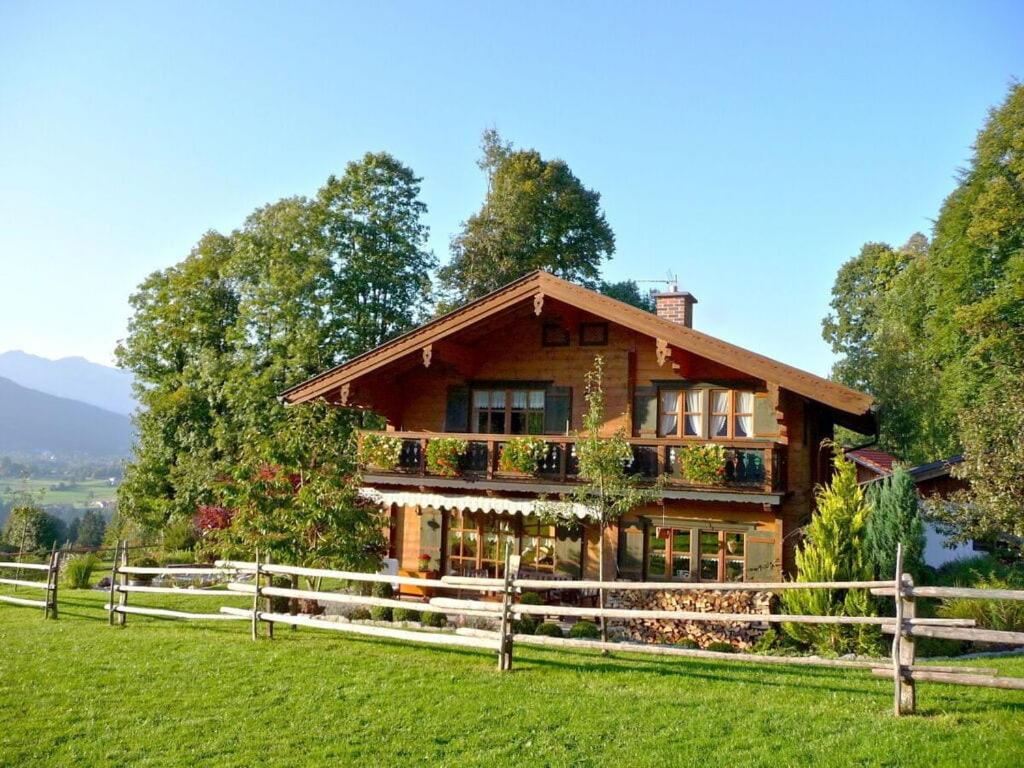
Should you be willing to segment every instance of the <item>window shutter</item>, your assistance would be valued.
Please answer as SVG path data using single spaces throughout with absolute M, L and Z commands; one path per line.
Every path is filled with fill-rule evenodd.
M 444 430 L 448 432 L 469 432 L 469 388 L 461 385 L 448 387 Z
M 765 536 L 758 534 L 748 534 L 746 541 L 746 580 L 752 582 L 763 582 L 776 580 L 778 569 L 776 561 L 776 549 L 774 537 Z
M 421 555 L 426 554 L 431 556 L 431 568 L 440 570 L 442 534 L 442 512 L 431 507 L 422 507 L 420 511 L 420 546 L 419 550 Z
M 559 526 L 556 529 L 555 554 L 556 565 L 555 567 L 556 573 L 579 579 L 581 573 L 583 546 L 583 532 L 581 527 L 572 528 Z
M 561 387 L 549 386 L 546 392 L 545 401 L 545 421 L 544 430 L 545 434 L 552 434 L 565 435 L 567 422 L 571 421 L 572 387 Z
M 775 417 L 775 410 L 769 398 L 765 396 L 756 396 L 754 399 L 754 434 L 760 436 L 774 436 L 779 434 L 779 426 Z
M 657 436 L 657 402 L 658 392 L 656 387 L 640 387 L 635 390 L 633 408 L 633 435 L 639 437 L 648 437 L 652 438 Z

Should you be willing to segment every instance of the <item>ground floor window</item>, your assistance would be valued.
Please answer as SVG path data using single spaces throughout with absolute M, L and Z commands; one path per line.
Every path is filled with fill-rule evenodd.
M 745 581 L 745 533 L 734 531 L 651 525 L 648 530 L 644 572 L 648 581 Z
M 521 555 L 521 569 L 578 578 L 581 573 L 584 538 L 581 531 L 575 531 L 543 522 L 532 516 L 525 517 L 466 511 L 452 510 L 447 513 L 447 531 L 444 554 L 447 572 L 454 575 L 493 577 L 504 576 L 504 558 L 507 541 L 512 541 L 513 552 Z

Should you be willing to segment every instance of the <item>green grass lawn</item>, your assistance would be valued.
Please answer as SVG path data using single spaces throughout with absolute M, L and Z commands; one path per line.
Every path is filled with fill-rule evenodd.
M 892 683 L 859 671 L 810 669 L 518 648 L 513 673 L 498 673 L 494 654 L 373 641 L 315 630 L 277 628 L 275 639 L 251 642 L 247 622 L 178 623 L 129 615 L 126 628 L 107 627 L 103 593 L 64 590 L 59 622 L 43 622 L 40 611 L 0 605 L 0 766 L 165 766 L 444 765 L 716 766 L 949 765 L 1021 766 L 1024 762 L 1024 692 L 919 684 L 919 716 L 896 719 L 891 715 Z M 213 611 L 220 601 L 132 594 L 132 603 Z M 984 661 L 1008 674 L 1024 675 L 1024 658 Z
M 35 496 L 42 494 L 41 504 L 46 505 L 86 506 L 93 501 L 113 501 L 116 497 L 116 487 L 110 485 L 108 481 L 100 479 L 68 483 L 66 488 L 59 490 L 52 490 L 62 481 L 52 478 L 0 478 L 0 499 L 9 499 L 22 492 L 27 492 Z

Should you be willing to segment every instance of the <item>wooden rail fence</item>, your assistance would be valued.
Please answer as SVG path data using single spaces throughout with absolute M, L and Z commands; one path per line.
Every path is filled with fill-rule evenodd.
M 1024 600 L 1024 591 L 917 587 L 903 569 L 902 547 L 898 551 L 896 573 L 891 581 L 720 583 L 558 581 L 558 589 L 720 591 L 725 590 L 776 591 L 796 589 L 866 589 L 877 595 L 894 597 L 895 616 L 834 616 L 654 610 L 516 603 L 516 595 L 528 589 L 550 589 L 554 582 L 518 577 L 519 557 L 506 550 L 504 578 L 448 577 L 436 579 L 302 567 L 261 561 L 258 552 L 255 561 L 218 561 L 213 568 L 148 568 L 127 566 L 127 550 L 120 548 L 112 572 L 109 611 L 111 624 L 124 625 L 128 613 L 171 619 L 229 619 L 250 621 L 252 638 L 258 639 L 260 623 L 266 624 L 271 638 L 276 623 L 387 639 L 488 650 L 497 653 L 499 670 L 511 670 L 515 644 L 789 665 L 863 669 L 892 679 L 894 684 L 894 712 L 897 716 L 915 712 L 917 681 L 1024 690 L 1024 678 L 1005 677 L 988 667 L 917 665 L 914 638 L 924 636 L 1024 645 L 1024 633 L 976 629 L 974 620 L 917 617 L 916 597 L 949 597 L 973 599 Z M 515 634 L 512 622 L 525 616 L 586 617 L 600 619 L 652 619 L 673 621 L 764 624 L 793 623 L 879 626 L 882 632 L 894 635 L 890 659 L 835 659 L 720 652 L 644 644 Z M 324 620 L 313 616 L 271 611 L 270 599 L 276 597 L 310 600 L 325 603 L 410 609 L 422 612 L 493 618 L 499 630 L 461 628 L 453 633 Z M 302 577 L 413 586 L 455 591 L 457 596 L 436 596 L 421 604 L 385 597 L 271 585 L 272 576 Z M 252 595 L 252 608 L 220 607 L 219 613 L 198 613 L 127 605 L 132 592 L 223 597 L 227 595 Z M 126 578 L 131 575 L 219 575 L 229 580 L 225 589 L 190 589 L 129 585 Z M 463 592 L 479 593 L 475 599 L 461 596 Z M 252 575 L 252 581 L 241 581 L 242 575 Z
M 42 590 L 46 593 L 42 599 L 33 599 L 4 594 L 0 595 L 0 602 L 21 606 L 43 608 L 44 618 L 58 619 L 57 597 L 60 567 L 63 553 L 54 544 L 46 564 L 15 561 L 0 562 L 0 571 L 15 570 L 14 578 L 0 577 L 0 585 L 13 587 L 15 591 L 20 588 Z M 22 571 L 45 572 L 45 580 L 41 581 L 22 578 Z

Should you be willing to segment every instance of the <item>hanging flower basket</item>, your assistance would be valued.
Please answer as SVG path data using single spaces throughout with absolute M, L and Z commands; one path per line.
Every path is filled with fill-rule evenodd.
M 364 434 L 360 443 L 358 453 L 358 460 L 361 465 L 375 468 L 385 471 L 392 471 L 399 465 L 402 449 L 402 440 L 397 437 L 383 433 L 371 433 Z
M 513 438 L 504 443 L 499 460 L 499 471 L 523 474 L 536 474 L 539 462 L 544 459 L 547 450 L 545 442 L 539 438 L 532 437 L 528 438 Z
M 677 450 L 677 462 L 680 474 L 685 481 L 696 485 L 724 485 L 726 469 L 725 467 L 726 455 L 725 447 L 712 443 L 700 445 L 686 446 Z
M 432 474 L 448 477 L 455 477 L 459 475 L 461 459 L 468 449 L 468 442 L 457 438 L 436 438 L 428 441 L 425 454 L 427 471 Z

